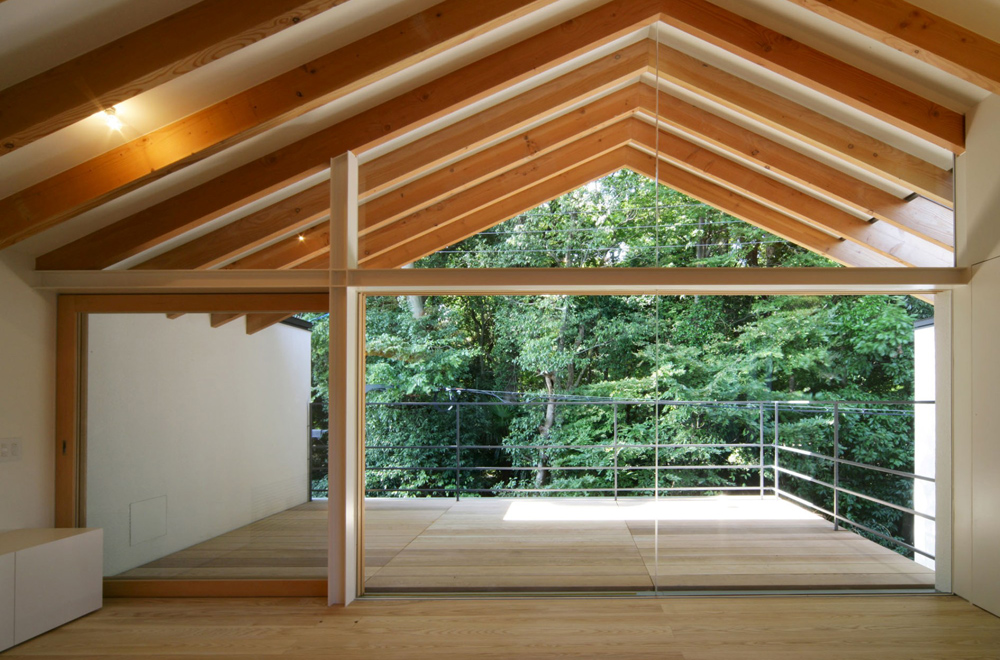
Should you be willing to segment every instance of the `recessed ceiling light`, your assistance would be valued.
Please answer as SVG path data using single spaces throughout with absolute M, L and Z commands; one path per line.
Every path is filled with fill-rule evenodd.
M 121 131 L 124 126 L 123 122 L 117 116 L 115 108 L 111 107 L 104 111 L 104 121 L 111 130 L 117 131 Z

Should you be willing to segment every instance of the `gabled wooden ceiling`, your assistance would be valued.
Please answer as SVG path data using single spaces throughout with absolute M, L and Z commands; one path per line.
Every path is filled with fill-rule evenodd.
M 952 157 L 964 150 L 966 111 L 1000 87 L 1000 44 L 901 0 L 756 0 L 751 3 L 722 0 L 444 0 L 384 0 L 384 12 L 366 0 L 285 0 L 248 4 L 231 0 L 156 0 L 164 18 L 10 85 L 0 95 L 0 170 L 10 174 L 0 186 L 0 247 L 31 254 L 38 270 L 170 270 L 326 268 L 329 160 L 350 149 L 361 161 L 361 267 L 397 268 L 618 169 L 629 168 L 847 266 L 927 267 L 952 266 L 954 246 Z M 246 87 L 144 128 L 132 106 L 164 89 L 205 99 L 242 74 Z M 97 147 L 80 137 L 86 131 L 108 131 L 93 114 L 116 103 L 130 130 Z M 299 42 L 311 34 L 313 54 L 278 74 L 253 77 L 255 67 L 296 57 Z M 34 0 L 5 0 L 0 9 L 31 19 Z M 105 0 L 122 9 L 145 0 Z

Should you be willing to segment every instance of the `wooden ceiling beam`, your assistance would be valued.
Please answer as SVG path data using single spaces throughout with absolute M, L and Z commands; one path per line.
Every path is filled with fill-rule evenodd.
M 964 115 L 934 102 L 824 53 L 704 0 L 661 0 L 661 21 L 778 74 L 846 104 L 855 109 L 902 128 L 927 141 L 958 154 L 965 152 L 965 128 Z
M 426 207 L 392 223 L 360 236 L 359 262 L 362 266 L 383 253 L 392 250 L 397 246 L 427 234 L 436 235 L 446 226 L 459 221 L 466 216 L 559 174 L 575 165 L 595 159 L 620 147 L 631 140 L 631 120 L 624 120 L 586 136 L 535 159 L 519 167 L 500 174 L 432 206 Z
M 268 243 L 290 232 L 308 227 L 329 213 L 330 205 L 329 183 L 323 183 L 290 196 L 272 205 L 239 219 L 220 228 L 137 265 L 133 269 L 156 270 L 179 269 L 207 269 Z
M 854 0 L 790 0 L 795 3 L 904 53 L 996 94 L 1000 94 L 1000 44 L 959 25 L 902 0 L 868 0 L 861 2 Z
M 330 155 L 349 151 L 362 152 L 401 134 L 532 77 L 648 25 L 656 19 L 655 1 L 615 0 L 577 18 L 479 60 L 460 69 L 230 171 L 37 258 L 35 267 L 41 270 L 81 270 L 106 268 L 270 193 L 329 167 Z M 0 217 L 11 215 L 0 211 Z
M 252 335 L 294 316 L 294 314 L 276 313 L 255 313 L 246 315 L 246 335 Z
M 905 266 L 948 267 L 953 265 L 953 255 L 946 249 L 903 232 L 885 223 L 871 223 L 767 176 L 670 133 L 660 130 L 640 120 L 631 120 L 634 141 L 641 146 L 656 153 L 660 158 L 693 172 L 700 176 L 757 201 L 777 208 L 788 215 L 873 250 Z
M 242 269 L 261 270 L 287 269 L 309 260 L 329 250 L 329 223 L 323 222 L 297 235 L 286 238 L 274 244 L 252 253 L 224 267 L 227 270 L 238 270 Z
M 398 268 L 472 236 L 518 214 L 547 202 L 621 168 L 628 147 L 619 147 L 613 151 L 575 166 L 568 170 L 468 215 L 430 234 L 423 234 L 361 264 L 363 268 L 377 269 Z
M 555 0 L 494 0 L 481 6 L 462 0 L 446 0 L 441 3 L 339 49 L 102 154 L 0 201 L 0 217 L 10 221 L 0 232 L 0 248 L 27 237 L 241 141 L 363 87 L 412 64 L 518 18 Z M 246 0 L 234 3 L 243 8 Z
M 689 134 L 731 155 L 745 159 L 821 194 L 828 195 L 851 208 L 889 223 L 915 235 L 950 249 L 954 247 L 954 212 L 926 198 L 903 199 L 810 157 L 661 91 L 657 101 L 657 91 L 642 84 L 637 95 L 641 109 L 655 119 L 659 112 L 659 122 Z
M 210 326 L 213 328 L 217 328 L 228 323 L 244 316 L 244 314 L 236 313 L 210 313 Z
M 249 3 L 244 0 L 204 0 L 92 51 L 0 91 L 0 155 L 8 153 L 58 130 L 299 23 L 340 4 L 346 0 L 277 0 Z
M 650 42 L 650 72 L 669 82 L 811 146 L 949 207 L 953 206 L 954 184 L 952 172 L 938 167 L 851 127 L 667 46 Z
M 656 157 L 632 147 L 627 154 L 626 165 L 629 169 L 656 180 L 658 175 L 661 184 L 708 204 L 730 215 L 846 266 L 869 267 L 900 266 L 897 262 L 855 243 L 836 238 L 793 219 L 771 208 L 662 160 L 658 164 Z

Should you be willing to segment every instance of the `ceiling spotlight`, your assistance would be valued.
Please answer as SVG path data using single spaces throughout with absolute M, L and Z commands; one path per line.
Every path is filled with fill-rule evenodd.
M 117 131 L 121 131 L 124 126 L 123 122 L 117 117 L 115 108 L 111 107 L 104 111 L 104 121 L 111 130 Z
M 305 240 L 305 239 L 304 235 L 301 234 L 297 236 L 300 242 L 304 242 Z

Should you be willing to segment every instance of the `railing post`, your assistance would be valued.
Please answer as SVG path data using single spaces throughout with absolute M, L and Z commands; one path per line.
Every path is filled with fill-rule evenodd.
M 774 486 L 776 497 L 780 496 L 779 477 L 779 402 L 775 400 L 774 405 L 774 459 L 773 463 L 774 473 Z
M 838 517 L 839 513 L 839 468 L 840 462 L 839 451 L 840 447 L 839 428 L 839 403 L 834 403 L 833 416 L 834 414 L 833 427 L 833 506 L 832 510 L 833 514 L 833 527 L 836 532 L 839 528 L 839 521 Z
M 456 459 L 455 482 L 455 496 L 456 502 L 460 500 L 461 484 L 461 452 L 460 442 L 461 436 L 461 423 L 460 414 L 461 406 L 460 402 L 456 402 L 456 426 L 455 453 Z
M 759 486 L 760 498 L 764 499 L 765 484 L 764 471 L 764 405 L 762 401 L 759 405 Z
M 618 406 L 616 402 L 613 405 L 613 468 L 614 490 L 614 499 L 616 503 L 618 500 L 618 483 L 619 479 L 618 470 L 618 448 L 617 444 L 618 436 Z

